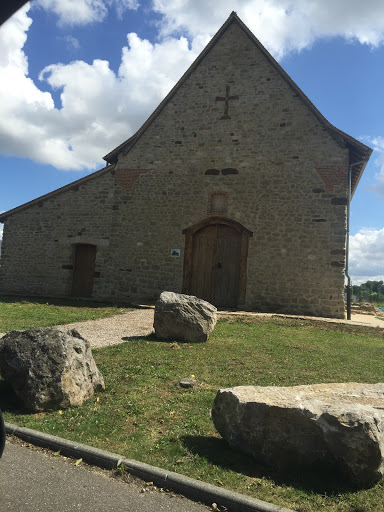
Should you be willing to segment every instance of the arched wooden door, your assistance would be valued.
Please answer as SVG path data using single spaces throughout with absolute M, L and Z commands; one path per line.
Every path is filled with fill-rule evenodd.
M 246 279 L 246 261 L 248 249 L 248 238 L 252 234 L 236 222 L 210 219 L 203 222 L 202 227 L 196 226 L 185 230 L 186 236 L 186 246 L 184 264 L 184 282 L 183 291 L 188 294 L 195 295 L 220 307 L 234 307 L 244 302 Z

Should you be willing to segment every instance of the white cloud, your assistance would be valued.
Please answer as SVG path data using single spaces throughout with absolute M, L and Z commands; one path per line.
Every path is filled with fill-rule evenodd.
M 107 4 L 113 6 L 116 10 L 117 15 L 121 18 L 125 11 L 128 10 L 137 10 L 139 7 L 139 2 L 136 0 L 107 0 Z
M 384 37 L 384 3 L 380 0 L 366 0 L 363 7 L 357 0 L 320 0 L 203 0 L 153 0 L 153 8 L 163 16 L 158 28 L 160 38 L 156 44 L 142 39 L 135 33 L 128 34 L 128 46 L 122 49 L 121 63 L 117 74 L 111 70 L 108 61 L 96 59 L 91 63 L 77 61 L 66 64 L 53 63 L 41 71 L 40 78 L 54 90 L 60 91 L 61 105 L 55 106 L 51 93 L 42 91 L 28 76 L 28 59 L 23 49 L 32 20 L 27 14 L 29 8 L 28 4 L 0 28 L 0 151 L 5 154 L 25 157 L 63 169 L 92 169 L 103 164 L 101 157 L 131 135 L 141 125 L 187 68 L 228 15 L 233 8 L 272 52 L 279 56 L 290 50 L 303 48 L 319 37 L 343 36 L 374 45 L 381 44 Z M 102 21 L 112 8 L 120 15 L 126 10 L 138 8 L 138 0 L 37 0 L 32 4 L 56 13 L 61 24 L 81 24 Z M 384 142 L 378 138 L 377 146 L 384 148 Z M 76 39 L 67 41 L 75 47 L 78 43 Z M 190 42 L 179 34 L 189 35 Z M 382 178 L 384 194 L 384 172 Z
M 153 10 L 163 15 L 161 25 L 161 35 L 169 35 L 181 31 L 187 32 L 191 37 L 213 35 L 224 21 L 231 11 L 235 10 L 247 25 L 256 33 L 258 38 L 277 56 L 282 56 L 286 51 L 301 49 L 313 43 L 317 38 L 341 36 L 347 39 L 356 39 L 361 43 L 376 46 L 384 42 L 384 3 L 380 0 L 336 0 L 219 0 L 153 0 Z M 34 5 L 56 13 L 59 25 L 83 25 L 89 23 L 102 22 L 106 17 L 110 9 L 114 9 L 120 18 L 125 11 L 139 8 L 139 0 L 35 0 Z
M 29 9 L 29 4 L 21 8 L 12 18 L 2 25 L 0 32 L 0 46 L 1 50 L 0 55 L 0 65 L 2 68 L 8 66 L 13 66 L 18 68 L 25 73 L 27 73 L 28 65 L 27 59 L 22 49 L 27 39 L 27 32 L 32 22 L 32 20 L 25 14 Z
M 119 75 L 129 87 L 129 91 L 126 91 L 133 100 L 143 104 L 148 103 L 148 98 L 159 103 L 174 85 L 197 56 L 202 47 L 196 50 L 195 45 L 189 50 L 187 39 L 183 37 L 179 39 L 169 38 L 159 44 L 152 45 L 149 41 L 142 40 L 134 33 L 129 33 L 128 38 L 129 46 L 123 48 L 121 65 L 119 71 Z
M 171 34 L 176 31 L 186 31 L 192 36 L 209 33 L 214 34 L 230 12 L 234 10 L 275 57 L 280 57 L 290 50 L 300 50 L 312 44 L 316 39 L 321 38 L 341 36 L 349 40 L 354 38 L 361 43 L 377 46 L 384 42 L 384 3 L 380 0 L 367 0 L 363 2 L 355 0 L 223 0 L 219 2 L 203 0 L 154 0 L 154 9 L 164 15 L 161 27 L 163 34 Z
M 105 3 L 101 0 L 37 0 L 36 5 L 53 12 L 58 16 L 60 25 L 81 25 L 94 22 L 101 21 L 106 17 L 108 11 Z
M 137 9 L 139 5 L 137 0 L 36 0 L 36 6 L 40 7 L 46 10 L 54 12 L 57 16 L 59 25 L 84 25 L 90 23 L 101 22 L 106 18 L 109 8 L 115 8 L 118 15 L 121 17 L 125 10 L 133 9 Z
M 313 43 L 316 39 L 340 36 L 348 39 L 355 39 L 361 43 L 377 46 L 384 42 L 384 3 L 380 0 L 367 0 L 363 2 L 356 0 L 221 0 L 221 2 L 205 0 L 153 0 L 154 9 L 164 16 L 161 26 L 162 34 L 171 34 L 176 31 L 187 31 L 192 37 L 202 34 L 214 34 L 232 10 L 236 11 L 241 18 L 274 55 L 280 57 L 290 50 L 300 50 Z
M 349 269 L 353 284 L 360 284 L 370 280 L 384 280 L 384 228 L 380 229 L 362 229 L 355 235 L 350 237 L 350 254 Z
M 79 40 L 71 35 L 67 35 L 62 38 L 66 43 L 68 48 L 71 49 L 75 49 L 75 50 L 80 48 L 80 45 Z
M 60 90 L 61 108 L 56 108 L 50 92 L 42 92 L 28 76 L 28 61 L 22 50 L 31 21 L 25 8 L 4 25 L 0 34 L 0 151 L 4 154 L 21 156 L 62 169 L 91 169 L 105 164 L 101 157 L 133 134 L 158 104 L 198 54 L 195 47 L 189 48 L 186 38 L 168 38 L 161 43 L 152 44 L 133 33 L 128 35 L 128 46 L 123 48 L 120 68 L 117 75 L 111 70 L 107 61 L 95 59 L 91 65 L 80 60 L 66 64 L 51 64 L 41 71 L 40 80 L 47 82 L 52 89 Z

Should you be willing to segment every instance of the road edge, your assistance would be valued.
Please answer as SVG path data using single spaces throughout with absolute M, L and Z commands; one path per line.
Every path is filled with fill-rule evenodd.
M 172 490 L 188 498 L 210 505 L 214 503 L 224 506 L 230 511 L 247 512 L 294 512 L 293 510 L 278 506 L 206 483 L 171 471 L 167 471 L 145 463 L 125 458 L 119 455 L 37 431 L 11 424 L 5 423 L 6 434 L 15 436 L 34 445 L 46 448 L 55 451 L 60 451 L 61 455 L 72 457 L 76 459 L 82 458 L 85 463 L 112 470 L 124 465 L 125 470 L 129 473 L 146 481 L 151 481 L 159 487 Z

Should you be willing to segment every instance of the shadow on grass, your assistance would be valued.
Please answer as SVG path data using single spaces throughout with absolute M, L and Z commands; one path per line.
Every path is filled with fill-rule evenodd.
M 215 465 L 251 477 L 260 478 L 265 475 L 266 468 L 259 465 L 249 456 L 231 449 L 228 445 L 225 440 L 213 437 L 205 436 L 189 436 L 187 435 L 180 438 L 182 444 L 191 452 L 200 456 Z
M 121 338 L 123 341 L 127 342 L 136 341 L 140 341 L 140 340 L 149 342 L 167 344 L 174 344 L 176 343 L 180 345 L 201 345 L 202 343 L 195 342 L 197 343 L 179 340 L 169 340 L 161 339 L 157 338 L 154 332 L 151 333 L 147 335 L 142 335 L 125 337 Z
M 181 439 L 182 444 L 191 452 L 204 458 L 216 466 L 253 478 L 264 478 L 272 480 L 277 485 L 289 486 L 309 492 L 313 492 L 322 494 L 326 493 L 330 495 L 348 492 L 357 492 L 358 490 L 350 484 L 336 468 L 329 469 L 328 467 L 306 468 L 300 471 L 282 471 L 260 464 L 251 457 L 239 451 L 230 448 L 225 440 L 217 438 L 205 436 L 183 436 Z
M 18 296 L 0 295 L 0 302 L 5 303 L 28 303 L 45 305 L 64 306 L 75 307 L 82 308 L 82 307 L 95 309 L 108 307 L 125 308 L 132 308 L 133 306 L 127 303 L 103 302 L 99 302 L 88 300 L 72 298 L 63 298 Z
M 146 335 L 139 335 L 124 337 L 120 338 L 122 339 L 122 341 L 126 342 L 141 341 L 139 340 L 145 341 L 149 341 L 154 342 L 158 341 L 153 333 Z

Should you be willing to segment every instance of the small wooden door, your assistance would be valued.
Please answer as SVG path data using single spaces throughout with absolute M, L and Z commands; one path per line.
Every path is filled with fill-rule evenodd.
M 90 297 L 92 294 L 96 254 L 96 246 L 88 244 L 80 244 L 75 246 L 74 266 L 73 273 L 72 292 L 72 296 L 83 297 Z
M 224 224 L 216 224 L 207 226 L 196 232 L 193 237 L 192 258 L 190 288 L 190 293 L 210 302 L 217 306 L 236 307 L 238 302 L 240 274 L 241 237 L 241 233 L 232 227 Z

